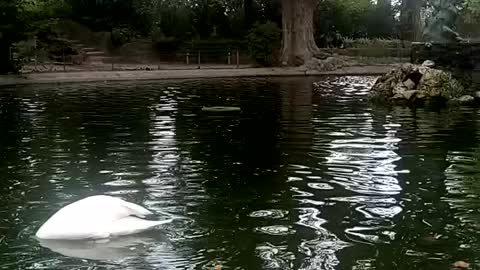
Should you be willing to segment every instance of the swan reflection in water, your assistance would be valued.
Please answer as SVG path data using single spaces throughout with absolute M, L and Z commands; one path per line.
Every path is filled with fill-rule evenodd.
M 123 259 L 129 257 L 134 257 L 146 252 L 149 246 L 158 241 L 158 239 L 146 236 L 136 235 L 134 236 L 125 236 L 117 238 L 98 240 L 46 240 L 40 239 L 39 241 L 40 245 L 64 256 L 85 259 L 107 261 Z
M 99 240 L 38 240 L 41 246 L 61 255 L 66 257 L 79 259 L 88 260 L 95 264 L 112 263 L 122 265 L 122 267 L 141 265 L 148 269 L 180 269 L 182 265 L 188 265 L 197 266 L 205 262 L 200 259 L 193 250 L 182 248 L 178 249 L 167 234 L 151 232 L 146 233 Z M 130 269 L 140 269 L 136 267 Z M 118 269 L 117 267 L 112 269 Z

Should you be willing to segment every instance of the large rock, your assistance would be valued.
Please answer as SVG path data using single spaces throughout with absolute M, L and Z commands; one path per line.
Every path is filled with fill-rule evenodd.
M 405 64 L 398 68 L 394 69 L 378 79 L 372 88 L 369 96 L 373 99 L 382 100 L 395 103 L 417 103 L 433 101 L 447 101 L 457 99 L 465 95 L 465 89 L 463 85 L 448 72 L 421 65 Z

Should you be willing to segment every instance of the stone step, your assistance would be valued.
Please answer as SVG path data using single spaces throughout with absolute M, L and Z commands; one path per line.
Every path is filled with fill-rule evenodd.
M 87 51 L 86 54 L 88 56 L 105 56 L 105 53 L 100 51 Z
M 74 45 L 78 45 L 76 46 L 80 45 L 83 45 L 83 42 L 79 40 L 69 40 L 70 43 Z
M 70 45 L 70 46 L 74 47 L 78 49 L 85 47 L 85 46 L 81 41 L 68 39 L 69 38 L 60 37 L 55 39 L 61 42 L 63 42 Z
M 56 40 L 67 43 L 71 43 L 70 40 L 70 39 L 62 37 L 58 37 L 57 39 L 56 37 Z
M 83 51 L 88 52 L 92 52 L 99 51 L 98 49 L 90 47 L 85 47 L 81 48 Z
M 111 63 L 111 61 L 108 61 L 112 58 L 109 56 L 89 56 L 86 58 L 86 62 L 91 63 Z
M 75 39 L 71 39 L 68 35 L 62 34 L 64 35 L 60 35 L 60 39 L 71 45 L 73 47 L 85 53 L 84 55 L 85 57 L 85 61 L 91 63 L 96 63 L 101 64 L 105 62 L 109 62 L 110 57 L 106 55 L 106 53 L 96 48 L 86 45 L 83 41 Z

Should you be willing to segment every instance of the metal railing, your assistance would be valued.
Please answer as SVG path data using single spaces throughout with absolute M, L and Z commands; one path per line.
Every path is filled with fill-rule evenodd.
M 150 70 L 200 69 L 211 69 L 220 68 L 225 69 L 250 67 L 254 64 L 248 56 L 245 50 L 234 48 L 230 48 L 223 50 L 204 48 L 201 50 L 189 50 L 164 53 L 158 53 L 146 55 L 123 56 L 115 55 L 97 55 L 86 52 L 75 55 L 67 55 L 64 47 L 61 51 L 61 55 L 49 56 L 45 51 L 37 50 L 32 50 L 26 54 L 20 55 L 13 46 L 10 51 L 11 59 L 22 66 L 21 73 L 54 72 L 93 71 Z M 340 55 L 355 57 L 376 59 L 389 58 L 397 58 L 401 61 L 410 56 L 410 49 L 400 48 L 383 48 L 379 49 L 371 48 L 350 48 L 346 49 L 329 49 Z M 97 53 L 103 53 L 98 50 Z
M 92 55 L 87 53 L 83 53 L 76 55 L 66 55 L 62 48 L 62 56 L 49 57 L 44 51 L 34 50 L 21 56 L 17 53 L 13 53 L 14 49 L 12 48 L 11 58 L 22 66 L 21 73 L 54 72 L 91 71 L 108 71 L 131 70 L 145 70 L 194 69 L 231 68 L 241 68 L 251 66 L 252 63 L 246 54 L 237 49 L 233 49 L 218 51 L 191 51 L 168 53 L 160 53 L 144 56 L 140 55 L 134 56 L 102 55 Z

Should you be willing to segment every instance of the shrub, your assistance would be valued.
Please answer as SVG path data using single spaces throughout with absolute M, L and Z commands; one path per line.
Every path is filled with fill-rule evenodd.
M 358 38 L 354 39 L 350 38 L 345 38 L 344 41 L 345 47 L 350 48 L 391 48 L 396 49 L 402 47 L 410 48 L 411 44 L 412 43 L 407 41 L 396 39 L 392 39 L 376 38 L 370 39 L 372 38 Z
M 121 26 L 122 27 L 117 27 L 112 29 L 111 33 L 111 37 L 113 45 L 116 46 L 120 46 L 124 44 L 129 42 L 134 37 L 134 33 L 129 27 L 125 27 Z
M 281 31 L 275 23 L 271 22 L 268 22 L 264 24 L 256 24 L 252 29 L 247 36 L 249 56 L 259 64 L 265 66 L 269 66 L 273 65 L 277 61 L 276 56 L 280 47 L 281 41 Z

